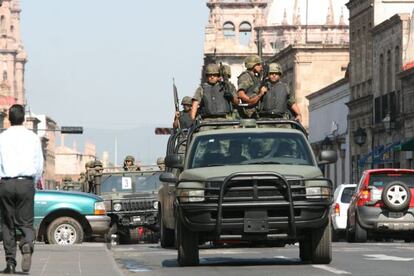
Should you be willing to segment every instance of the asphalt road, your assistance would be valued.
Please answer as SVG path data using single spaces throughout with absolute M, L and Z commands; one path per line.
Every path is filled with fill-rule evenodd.
M 378 243 L 350 244 L 343 242 L 333 243 L 333 261 L 328 265 L 314 265 L 302 263 L 299 258 L 299 249 L 297 245 L 292 245 L 281 248 L 206 248 L 200 250 L 200 265 L 196 267 L 179 267 L 176 261 L 176 251 L 171 249 L 163 249 L 157 244 L 119 245 L 111 248 L 116 262 L 121 270 L 126 275 L 135 275 L 139 274 L 146 275 L 194 275 L 198 276 L 207 275 L 281 275 L 285 276 L 308 275 L 359 275 L 410 276 L 414 275 L 414 243 Z

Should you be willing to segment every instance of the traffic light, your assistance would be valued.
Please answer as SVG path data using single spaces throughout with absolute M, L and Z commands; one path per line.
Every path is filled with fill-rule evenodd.
M 155 134 L 158 135 L 169 135 L 173 132 L 173 128 L 155 128 Z
M 75 126 L 63 126 L 60 128 L 60 132 L 63 134 L 82 134 L 83 132 L 83 127 Z

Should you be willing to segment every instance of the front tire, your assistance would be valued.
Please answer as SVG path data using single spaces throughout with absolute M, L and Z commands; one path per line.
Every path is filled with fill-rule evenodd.
M 66 245 L 77 244 L 81 243 L 84 239 L 84 231 L 80 223 L 75 219 L 71 217 L 60 217 L 52 221 L 47 228 L 47 239 L 50 244 Z
M 324 228 L 318 229 L 314 229 L 312 232 L 312 243 L 311 260 L 313 264 L 329 264 L 332 259 L 332 255 L 331 232 L 331 224 L 327 223 Z
M 167 248 L 174 247 L 175 241 L 175 234 L 173 230 L 167 228 L 164 223 L 161 210 L 160 209 L 159 213 L 160 231 L 160 243 L 162 248 Z
M 178 255 L 178 262 L 180 266 L 195 266 L 199 264 L 199 257 L 198 238 L 198 234 L 189 230 L 185 226 L 181 221 L 179 216 L 176 216 L 176 223 Z

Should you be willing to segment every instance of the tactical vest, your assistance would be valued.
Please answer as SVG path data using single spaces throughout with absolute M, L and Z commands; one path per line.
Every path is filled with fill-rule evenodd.
M 180 114 L 180 118 L 179 120 L 180 124 L 180 128 L 182 129 L 186 129 L 190 128 L 193 122 L 192 121 L 190 114 L 190 112 L 185 112 L 181 111 Z
M 275 84 L 270 84 L 268 92 L 264 96 L 261 103 L 260 113 L 269 114 L 282 115 L 288 112 L 287 106 L 288 96 L 289 96 L 287 88 L 285 84 L 279 81 Z
M 228 101 L 224 97 L 221 85 L 217 83 L 217 84 L 213 86 L 206 83 L 202 85 L 203 91 L 203 95 L 201 107 L 201 117 L 218 116 L 223 116 L 230 113 L 230 105 Z
M 252 97 L 255 93 L 253 92 L 258 89 L 260 85 L 260 78 L 255 76 L 255 75 L 252 71 L 248 70 L 247 70 L 243 72 L 242 73 L 239 77 L 239 79 L 242 75 L 246 74 L 249 76 L 253 83 L 253 85 L 252 85 L 247 89 L 246 94 L 248 97 Z

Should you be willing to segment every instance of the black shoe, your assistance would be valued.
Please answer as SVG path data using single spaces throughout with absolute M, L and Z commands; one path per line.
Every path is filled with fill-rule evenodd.
M 21 249 L 22 255 L 22 260 L 21 267 L 23 272 L 29 272 L 31 266 L 31 262 L 32 252 L 29 244 L 24 244 Z
M 3 271 L 3 274 L 15 274 L 15 265 L 11 263 L 7 263 L 6 267 Z

